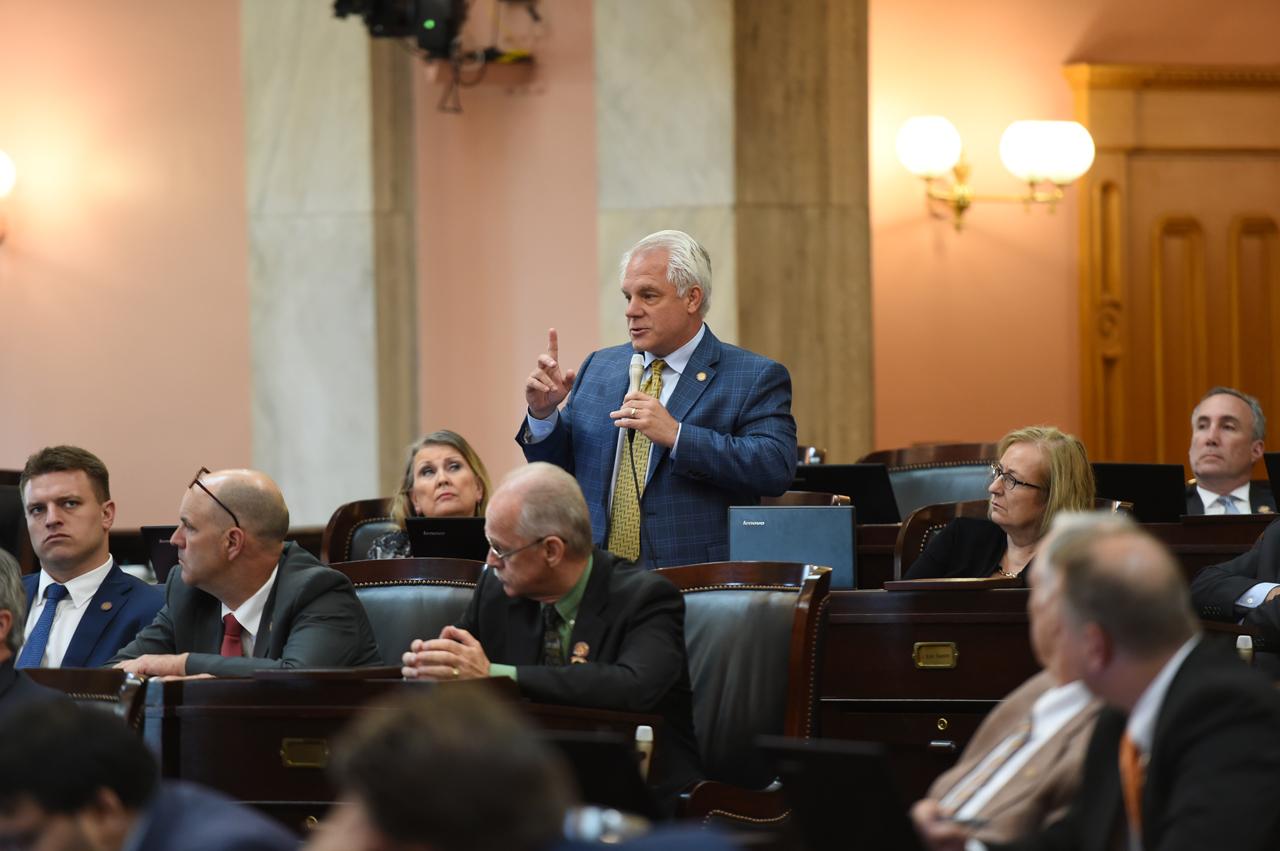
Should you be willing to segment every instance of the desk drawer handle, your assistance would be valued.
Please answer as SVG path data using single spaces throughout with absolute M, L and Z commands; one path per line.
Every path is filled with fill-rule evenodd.
M 939 740 L 932 740 L 928 746 L 929 750 L 949 753 L 953 753 L 957 751 L 957 747 L 955 741 Z

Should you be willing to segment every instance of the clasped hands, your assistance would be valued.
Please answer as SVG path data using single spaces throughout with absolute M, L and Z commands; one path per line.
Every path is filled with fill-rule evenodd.
M 555 329 L 550 329 L 547 352 L 539 357 L 537 366 L 526 381 L 526 399 L 530 414 L 536 419 L 543 420 L 550 416 L 568 395 L 577 376 L 574 369 L 561 370 L 558 361 L 558 336 Z M 648 437 L 652 443 L 668 448 L 673 447 L 679 434 L 679 425 L 657 399 L 637 391 L 626 394 L 620 409 L 609 413 L 617 428 L 632 428 Z
M 403 654 L 402 675 L 406 678 L 439 681 L 482 678 L 489 677 L 490 663 L 479 641 L 467 631 L 450 625 L 445 627 L 438 638 L 426 641 L 419 639 L 413 641 L 409 652 Z
M 156 678 L 162 681 L 170 681 L 212 678 L 212 674 L 186 675 L 186 668 L 188 653 L 181 654 L 148 654 L 117 663 L 114 667 L 144 678 Z

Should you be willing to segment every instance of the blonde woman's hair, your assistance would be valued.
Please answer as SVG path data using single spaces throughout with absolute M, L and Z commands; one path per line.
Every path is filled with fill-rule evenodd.
M 1067 434 L 1052 426 L 1031 426 L 1010 432 L 1000 440 L 996 456 L 1001 459 L 1010 446 L 1016 443 L 1026 443 L 1034 446 L 1040 451 L 1046 476 L 1045 487 L 1046 508 L 1040 531 L 1042 535 L 1048 531 L 1056 515 L 1064 511 L 1092 511 L 1095 505 L 1096 486 L 1092 467 L 1083 444 L 1073 435 Z
M 476 516 L 484 516 L 492 490 L 487 470 L 478 455 L 466 440 L 455 432 L 448 430 L 440 430 L 421 437 L 407 448 L 405 464 L 405 472 L 399 489 L 393 498 L 391 514 L 402 530 L 405 529 L 405 518 L 414 514 L 414 509 L 409 497 L 414 483 L 414 461 L 418 452 L 427 446 L 434 445 L 450 446 L 460 452 L 481 485 L 482 491 L 481 499 L 477 507 Z

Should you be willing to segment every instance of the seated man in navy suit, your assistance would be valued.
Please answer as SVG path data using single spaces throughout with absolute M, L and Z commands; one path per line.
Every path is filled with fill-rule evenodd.
M 104 712 L 82 708 L 68 700 L 53 704 L 23 708 L 8 717 L 0 729 L 0 848 L 51 851 L 177 851 L 288 851 L 297 847 L 298 838 L 278 822 L 226 796 L 183 781 L 159 781 L 156 762 L 140 738 L 119 719 Z
M 760 504 L 760 497 L 782 495 L 794 480 L 797 451 L 796 426 L 791 413 L 791 380 L 785 366 L 717 339 L 704 322 L 711 299 L 711 263 L 705 248 L 680 231 L 662 231 L 646 237 L 623 256 L 621 281 L 631 342 L 590 354 L 577 371 L 560 369 L 556 331 L 551 329 L 548 349 L 526 382 L 527 417 L 517 437 L 527 460 L 552 462 L 576 476 L 590 508 L 594 541 L 611 552 L 651 568 L 728 560 L 728 506 Z M 643 360 L 640 389 L 628 392 L 629 367 L 634 357 Z
M 19 480 L 31 544 L 41 563 L 41 572 L 24 577 L 28 601 L 26 644 L 18 660 L 17 667 L 101 667 L 153 620 L 165 601 L 161 591 L 122 571 L 109 553 L 108 533 L 114 521 L 115 505 L 110 496 L 108 470 L 100 459 L 84 449 L 66 445 L 45 448 L 29 457 Z
M 1192 438 L 1189 453 L 1190 465 L 1195 478 L 1187 487 L 1187 515 L 1274 513 L 1276 507 L 1269 482 L 1251 482 L 1252 469 L 1265 452 L 1266 421 L 1258 399 L 1227 387 L 1214 387 L 1200 401 L 1192 415 Z

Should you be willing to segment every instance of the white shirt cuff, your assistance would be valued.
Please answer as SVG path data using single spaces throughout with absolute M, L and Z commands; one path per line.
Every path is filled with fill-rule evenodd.
M 682 428 L 682 423 L 678 423 L 677 436 L 668 454 L 674 460 L 676 456 L 676 451 L 678 447 L 680 432 Z
M 1251 587 L 1235 601 L 1235 606 L 1239 609 L 1253 609 L 1263 602 L 1268 594 L 1275 588 L 1280 587 L 1279 583 L 1261 582 Z
M 532 443 L 541 442 L 553 432 L 558 420 L 558 410 L 554 410 L 546 419 L 540 420 L 527 413 L 526 419 L 530 438 L 527 442 Z

